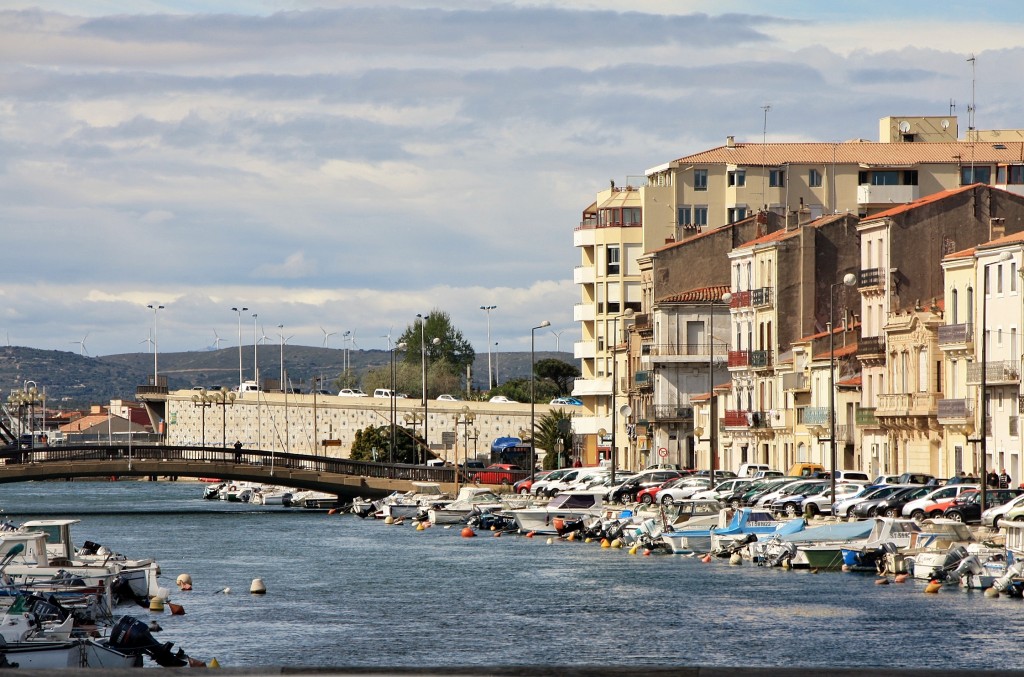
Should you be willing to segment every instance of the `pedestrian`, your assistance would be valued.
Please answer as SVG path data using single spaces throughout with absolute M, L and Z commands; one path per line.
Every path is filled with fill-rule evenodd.
M 968 483 L 974 483 L 977 481 L 973 474 L 973 470 L 967 474 L 967 476 L 965 482 Z
M 991 469 L 986 477 L 986 485 L 990 487 L 998 487 L 999 478 L 995 471 Z
M 235 462 L 236 464 L 241 462 L 241 455 L 242 443 L 237 439 L 233 446 L 235 452 L 234 457 L 235 455 Z
M 998 476 L 999 488 L 1006 489 L 1010 487 L 1011 483 L 1011 478 L 1007 472 L 1005 468 L 1003 468 L 1001 474 Z

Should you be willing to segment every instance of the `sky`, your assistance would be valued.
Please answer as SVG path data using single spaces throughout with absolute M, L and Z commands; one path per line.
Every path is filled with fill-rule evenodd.
M 601 0 L 560 2 L 470 1 L 79 0 L 0 1 L 0 336 L 7 344 L 98 355 L 151 351 L 154 330 L 159 351 L 191 351 L 264 342 L 385 350 L 419 315 L 442 309 L 479 353 L 530 350 L 531 329 L 548 320 L 552 327 L 536 331 L 536 350 L 571 350 L 580 333 L 572 312 L 580 297 L 571 275 L 580 258 L 571 238 L 582 212 L 613 179 L 619 186 L 670 160 L 723 144 L 727 135 L 754 142 L 877 140 L 880 117 L 897 115 L 956 115 L 965 131 L 971 102 L 979 129 L 1023 128 L 1024 2 L 877 2 Z

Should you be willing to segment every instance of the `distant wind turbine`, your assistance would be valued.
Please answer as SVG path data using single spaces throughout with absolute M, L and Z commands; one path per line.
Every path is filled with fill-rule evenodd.
M 70 343 L 80 345 L 80 355 L 84 356 L 88 356 L 88 352 L 86 346 L 86 340 L 89 334 L 88 331 L 81 341 L 73 341 Z
M 327 348 L 328 346 L 328 339 L 332 336 L 337 334 L 337 332 L 327 332 L 321 325 L 321 331 L 323 332 L 324 336 L 322 347 Z
M 387 334 L 382 336 L 382 337 L 387 339 L 387 345 L 389 352 L 392 347 L 392 336 L 393 326 L 394 325 L 390 326 Z
M 259 339 L 259 343 L 261 344 L 265 343 L 270 340 L 269 336 L 265 334 L 265 330 L 263 326 L 261 325 L 260 329 L 261 331 L 261 335 Z
M 213 350 L 218 350 L 220 342 L 223 340 L 219 335 L 215 328 L 213 331 L 215 336 L 215 340 L 212 346 Z
M 152 332 L 150 329 L 150 334 L 144 339 L 138 343 L 148 343 L 149 347 L 148 352 L 153 352 L 154 341 L 152 337 Z

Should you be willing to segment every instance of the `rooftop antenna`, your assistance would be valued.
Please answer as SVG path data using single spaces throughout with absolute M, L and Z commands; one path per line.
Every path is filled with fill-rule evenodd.
M 762 198 L 765 210 L 767 209 L 767 191 L 766 193 L 768 168 L 766 162 L 766 140 L 767 120 L 768 114 L 771 109 L 771 105 L 766 103 L 762 107 L 764 118 L 762 144 Z
M 968 107 L 968 139 L 971 143 L 971 162 L 970 160 L 971 174 L 970 183 L 976 183 L 974 163 L 974 142 L 976 137 L 975 128 L 975 117 L 976 113 L 975 96 L 975 86 L 976 80 L 975 76 L 976 68 L 976 58 L 973 52 L 967 60 L 971 65 L 972 75 L 972 92 L 971 103 Z

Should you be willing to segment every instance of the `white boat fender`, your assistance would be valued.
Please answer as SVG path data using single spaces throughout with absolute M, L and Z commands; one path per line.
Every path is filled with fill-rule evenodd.
M 730 557 L 729 563 L 732 565 L 741 565 L 743 560 L 739 552 L 734 552 Z
M 267 591 L 264 583 L 261 578 L 257 578 L 252 581 L 250 588 L 250 594 L 266 594 Z

